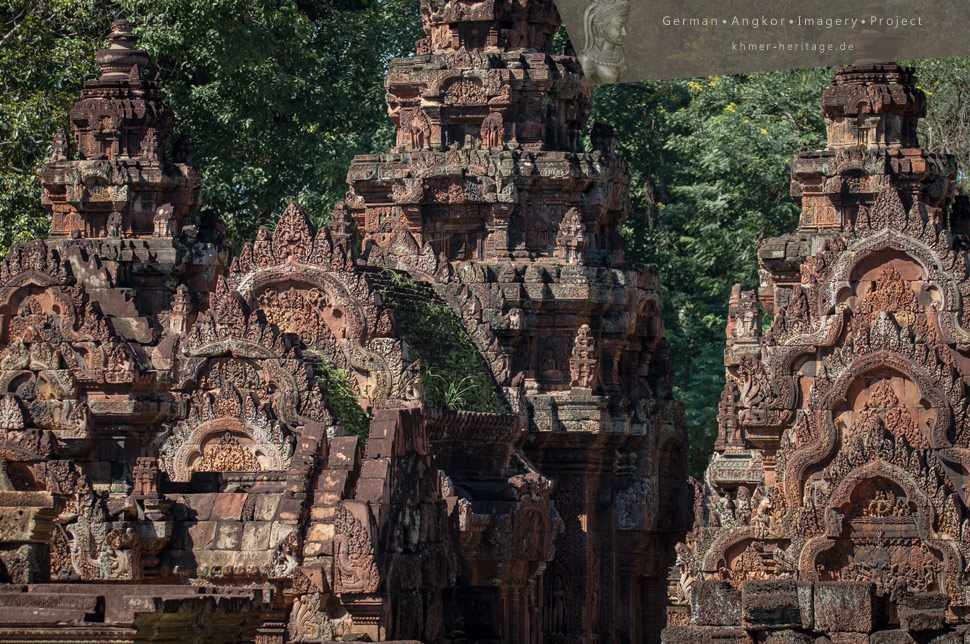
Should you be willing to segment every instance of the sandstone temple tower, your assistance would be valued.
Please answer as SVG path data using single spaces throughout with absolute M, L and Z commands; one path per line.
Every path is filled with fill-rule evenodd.
M 840 68 L 822 98 L 828 133 L 827 149 L 798 155 L 792 167 L 792 194 L 803 210 L 796 234 L 765 241 L 760 250 L 762 287 L 758 293 L 735 290 L 731 300 L 725 357 L 727 380 L 720 407 L 720 435 L 705 480 L 697 486 L 695 530 L 678 549 L 679 580 L 672 584 L 673 605 L 664 642 L 870 642 L 960 642 L 970 622 L 968 472 L 970 352 L 970 293 L 964 215 L 952 207 L 956 169 L 953 158 L 919 148 L 916 125 L 926 112 L 926 99 L 907 66 L 876 64 Z M 772 316 L 770 327 L 762 334 L 762 310 Z
M 426 35 L 413 58 L 392 61 L 387 80 L 390 115 L 399 129 L 395 148 L 387 154 L 357 157 L 349 171 L 350 192 L 319 231 L 295 202 L 232 257 L 222 223 L 200 208 L 200 176 L 185 141 L 171 141 L 175 120 L 157 82 L 142 79 L 147 57 L 124 19 L 113 23 L 109 48 L 97 53 L 102 75 L 87 82 L 71 115 L 71 132 L 58 131 L 40 183 L 53 221 L 50 238 L 15 245 L 0 264 L 0 641 L 287 643 L 390 640 L 598 644 L 660 641 L 668 565 L 686 524 L 686 445 L 681 409 L 671 398 L 658 283 L 626 257 L 617 229 L 628 213 L 628 175 L 608 127 L 593 125 L 591 152 L 580 140 L 592 98 L 575 58 L 551 52 L 557 17 L 551 0 L 424 1 Z M 457 355 L 476 387 L 467 400 L 438 382 Z M 458 330 L 427 339 L 425 325 L 443 321 Z
M 363 236 L 366 262 L 403 271 L 429 283 L 463 318 L 497 382 L 524 400 L 528 423 L 524 454 L 555 483 L 553 501 L 564 527 L 537 591 L 544 606 L 543 642 L 648 642 L 660 624 L 670 540 L 684 524 L 685 438 L 680 408 L 671 399 L 658 283 L 625 255 L 618 228 L 628 215 L 628 173 L 609 127 L 592 125 L 592 151 L 584 151 L 581 134 L 591 108 L 591 92 L 575 57 L 554 55 L 552 46 L 558 18 L 552 1 L 468 3 L 457 0 L 428 0 L 421 2 L 426 34 L 413 58 L 393 60 L 386 80 L 389 112 L 398 128 L 396 147 L 389 154 L 358 156 L 350 166 L 347 205 Z M 466 614 L 466 623 L 478 630 L 497 617 L 481 610 L 480 595 Z

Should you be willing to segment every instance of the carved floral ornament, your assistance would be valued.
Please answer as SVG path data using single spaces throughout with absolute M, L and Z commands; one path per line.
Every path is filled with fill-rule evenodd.
M 24 285 L 0 291 L 0 330 L 9 342 L 19 341 L 33 343 L 51 340 L 57 343 L 64 341 L 77 345 L 89 342 L 109 342 L 115 335 L 98 304 L 88 298 L 83 289 L 75 286 L 49 286 L 42 289 L 28 285 Z
M 280 471 L 287 468 L 293 451 L 293 440 L 280 424 L 269 417 L 266 409 L 251 396 L 242 394 L 227 382 L 216 396 L 204 393 L 195 394 L 191 420 L 179 424 L 171 435 L 167 436 L 161 448 L 161 464 L 173 481 L 188 481 L 194 472 Z
M 922 204 L 916 203 L 908 213 L 903 207 L 897 192 L 890 188 L 880 193 L 873 206 L 862 210 L 854 229 L 843 232 L 843 236 L 827 239 L 821 251 L 808 257 L 802 265 L 802 286 L 807 296 L 808 318 L 818 325 L 810 334 L 800 327 L 797 334 L 785 333 L 776 339 L 786 346 L 810 344 L 832 345 L 836 341 L 831 332 L 838 330 L 847 311 L 845 301 L 853 292 L 853 276 L 860 262 L 882 252 L 902 253 L 920 267 L 925 291 L 933 295 L 933 305 L 942 341 L 965 343 L 970 336 L 962 326 L 967 310 L 960 304 L 967 294 L 961 295 L 962 281 L 967 274 L 967 252 L 954 250 L 950 233 L 928 220 Z M 871 301 L 866 306 L 872 313 L 889 308 L 899 309 L 900 323 L 905 324 L 912 320 L 912 300 L 907 296 L 907 302 Z M 775 320 L 776 324 L 785 321 L 790 323 L 798 318 L 789 308 L 802 305 L 798 289 L 788 306 L 782 308 Z M 875 281 L 883 281 L 883 294 L 877 296 L 879 285 L 869 294 L 878 299 L 888 295 L 886 288 L 894 289 L 892 282 L 900 282 L 894 275 L 887 273 Z
M 940 371 L 933 355 L 927 353 L 924 345 L 910 345 L 908 355 L 880 347 L 854 358 L 827 387 L 816 389 L 817 393 L 810 402 L 808 417 L 815 440 L 799 449 L 793 446 L 790 453 L 783 451 L 779 456 L 780 485 L 785 485 L 791 502 L 798 503 L 801 484 L 808 469 L 829 458 L 840 444 L 838 427 L 832 411 L 846 400 L 853 383 L 874 369 L 884 373 L 887 366 L 893 369 L 919 393 L 921 401 L 926 401 L 933 413 L 927 415 L 925 439 L 914 425 L 913 415 L 900 406 L 896 393 L 877 383 L 870 388 L 865 409 L 859 410 L 848 432 L 870 436 L 884 429 L 892 436 L 898 436 L 912 446 L 927 443 L 940 458 L 967 467 L 968 453 L 966 448 L 954 445 L 950 437 L 953 417 L 951 401 L 959 401 L 959 383 L 948 369 L 941 370 L 945 376 L 942 389 L 934 380 Z M 850 441 L 842 447 L 856 444 Z M 890 407 L 879 407 L 885 403 Z
M 230 278 L 218 287 L 214 308 L 216 315 L 241 328 L 246 317 L 266 320 L 271 328 L 299 337 L 306 348 L 320 354 L 331 363 L 350 371 L 351 383 L 361 398 L 376 399 L 398 398 L 413 399 L 421 389 L 417 365 L 404 361 L 401 341 L 393 338 L 396 333 L 391 312 L 378 306 L 379 298 L 362 273 L 357 271 L 349 249 L 334 240 L 329 227 L 315 233 L 306 215 L 297 204 L 291 204 L 282 216 L 275 232 L 260 232 L 256 243 L 243 249 L 240 260 L 234 263 Z
M 715 540 L 708 543 L 701 569 L 706 575 L 725 579 L 736 585 L 746 579 L 782 578 L 797 574 L 803 579 L 872 581 L 894 594 L 899 591 L 922 592 L 932 589 L 953 589 L 962 568 L 963 557 L 954 541 L 934 532 L 930 515 L 934 502 L 921 493 L 909 475 L 890 464 L 876 460 L 850 473 L 836 489 L 821 515 L 827 518 L 821 533 L 797 527 L 795 534 L 804 531 L 804 538 L 785 534 L 788 529 L 761 534 L 740 519 L 740 526 L 722 530 Z M 950 522 L 960 521 L 957 515 Z
M 274 232 L 261 226 L 254 242 L 245 244 L 238 258 L 234 261 L 230 272 L 234 282 L 241 291 L 248 291 L 244 277 L 257 269 L 266 268 L 286 263 L 305 264 L 325 270 L 354 271 L 351 249 L 347 245 L 348 240 L 344 233 L 336 234 L 335 230 L 353 226 L 345 209 L 336 209 L 335 214 L 338 218 L 316 232 L 307 215 L 297 203 L 293 202 L 284 210 Z

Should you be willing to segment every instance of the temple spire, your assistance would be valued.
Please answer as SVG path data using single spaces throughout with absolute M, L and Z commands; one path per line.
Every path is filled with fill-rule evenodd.
M 96 58 L 102 69 L 100 80 L 124 80 L 132 76 L 132 69 L 139 71 L 148 63 L 149 58 L 147 53 L 134 47 L 138 39 L 132 32 L 132 25 L 128 20 L 120 19 L 112 23 L 108 39 L 111 43 L 108 49 L 103 49 L 96 52 Z
M 417 42 L 418 54 L 463 50 L 470 51 L 533 49 L 547 53 L 553 52 L 553 39 L 559 24 L 557 11 L 552 0 L 500 0 L 470 4 L 461 0 L 421 0 L 421 10 L 426 37 Z
M 162 231 L 173 237 L 178 236 L 185 221 L 199 206 L 200 172 L 183 158 L 170 159 L 167 150 L 175 122 L 174 115 L 156 81 L 143 79 L 140 72 L 149 62 L 148 53 L 136 48 L 136 38 L 129 20 L 115 20 L 108 36 L 110 46 L 95 53 L 102 72 L 99 78 L 85 81 L 79 100 L 69 113 L 78 159 L 74 157 L 64 132 L 55 135 L 51 160 L 42 172 L 43 202 L 52 212 L 51 237 L 151 237 Z
M 824 91 L 822 101 L 827 127 L 827 150 L 861 146 L 869 148 L 888 147 L 914 148 L 919 146 L 917 131 L 918 121 L 926 116 L 926 95 L 916 85 L 913 68 L 890 63 L 843 66 L 836 71 L 831 86 Z
M 822 104 L 827 130 L 827 144 L 824 150 L 799 153 L 792 165 L 791 194 L 801 208 L 801 231 L 851 229 L 861 208 L 872 202 L 881 191 L 890 186 L 896 188 L 907 211 L 915 204 L 932 209 L 947 210 L 953 195 L 953 180 L 956 170 L 952 157 L 928 151 L 920 147 L 917 132 L 920 119 L 926 115 L 926 96 L 916 85 L 913 69 L 892 62 L 845 66 L 836 70 L 832 83 L 823 93 Z

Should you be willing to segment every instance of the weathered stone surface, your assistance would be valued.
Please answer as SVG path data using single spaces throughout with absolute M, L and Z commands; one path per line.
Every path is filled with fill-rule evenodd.
M 709 643 L 726 644 L 754 644 L 755 640 L 747 632 L 740 628 L 708 627 L 687 627 L 678 626 L 665 628 L 662 633 L 661 644 L 705 644 Z
M 758 644 L 815 644 L 816 640 L 813 636 L 806 633 L 795 630 L 770 630 L 757 633 L 757 640 Z
M 742 596 L 740 592 L 726 582 L 711 580 L 702 580 L 695 583 L 692 596 L 691 611 L 693 623 L 702 626 L 740 626 L 742 615 Z
M 815 626 L 818 631 L 838 632 L 870 633 L 874 625 L 873 585 L 868 582 L 819 582 L 814 589 L 814 604 Z
M 932 638 L 929 642 L 932 644 L 960 644 L 964 639 L 964 634 L 954 631 L 944 633 Z
M 841 633 L 837 632 L 829 633 L 828 640 L 833 644 L 871 644 L 869 633 L 851 632 L 847 632 Z
M 916 644 L 916 640 L 906 631 L 899 629 L 874 632 L 870 636 L 870 644 Z
M 749 580 L 742 583 L 741 590 L 742 612 L 742 626 L 748 630 L 757 630 L 801 627 L 802 621 L 796 584 L 793 580 Z
M 910 632 L 940 631 L 946 627 L 946 614 L 950 601 L 950 597 L 942 593 L 907 593 L 900 596 L 897 608 L 898 617 L 901 628 Z
M 796 588 L 802 630 L 813 631 L 815 622 L 814 619 L 814 589 L 812 584 L 808 583 L 797 583 Z

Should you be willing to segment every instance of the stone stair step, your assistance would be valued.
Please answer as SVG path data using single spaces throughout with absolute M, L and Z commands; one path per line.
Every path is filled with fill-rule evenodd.
M 78 610 L 88 613 L 94 613 L 98 611 L 99 595 L 95 594 L 84 594 L 21 592 L 23 593 L 0 593 L 0 608 L 27 608 L 50 609 Z
M 17 624 L 50 623 L 83 623 L 86 619 L 87 613 L 83 610 L 6 606 L 0 608 L 0 622 L 6 626 Z

